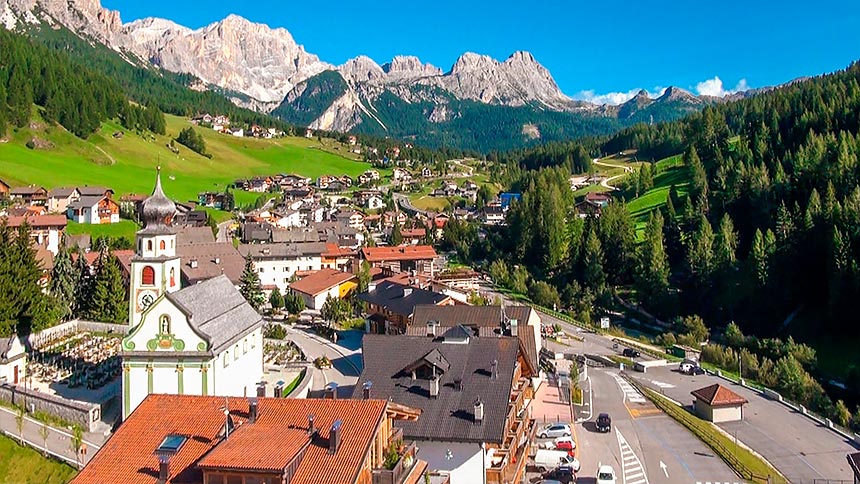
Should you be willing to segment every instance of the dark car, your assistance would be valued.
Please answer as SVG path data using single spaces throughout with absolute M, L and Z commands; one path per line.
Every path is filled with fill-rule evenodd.
M 635 358 L 640 357 L 640 352 L 631 348 L 625 348 L 622 353 L 625 357 L 631 358 Z
M 574 483 L 576 478 L 575 473 L 572 467 L 568 466 L 559 466 L 543 475 L 543 478 L 558 481 L 565 484 Z
M 598 432 L 611 432 L 611 418 L 608 413 L 600 413 L 596 421 L 596 427 Z
M 689 375 L 703 375 L 706 373 L 704 369 L 700 366 L 693 366 L 690 371 Z

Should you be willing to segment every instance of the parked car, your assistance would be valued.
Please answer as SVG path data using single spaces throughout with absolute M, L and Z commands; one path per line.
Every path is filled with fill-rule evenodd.
M 560 437 L 555 439 L 554 444 L 555 448 L 559 450 L 563 450 L 572 451 L 576 448 L 576 442 L 570 437 Z
M 544 438 L 570 436 L 572 435 L 570 426 L 566 424 L 550 424 L 542 429 L 538 434 L 538 438 Z
M 693 375 L 701 375 L 705 373 L 704 369 L 699 366 L 698 362 L 690 360 L 686 360 L 679 364 L 679 371 L 686 374 Z
M 599 465 L 596 483 L 599 484 L 616 484 L 616 475 L 613 468 L 608 465 Z
M 567 484 L 575 482 L 576 478 L 574 469 L 569 466 L 560 466 L 544 474 L 543 477 L 557 481 L 562 483 Z
M 611 432 L 611 416 L 607 413 L 600 413 L 597 418 L 596 423 L 596 428 L 598 432 Z
M 535 467 L 541 472 L 545 472 L 549 469 L 553 469 L 560 466 L 570 466 L 575 472 L 579 470 L 580 464 L 578 460 L 573 457 L 566 451 L 539 449 L 535 454 L 534 459 Z
M 640 357 L 640 352 L 631 348 L 626 348 L 622 351 L 622 355 L 629 358 L 635 358 Z
M 700 366 L 696 365 L 691 369 L 690 374 L 693 375 L 703 375 L 706 373 L 704 369 Z

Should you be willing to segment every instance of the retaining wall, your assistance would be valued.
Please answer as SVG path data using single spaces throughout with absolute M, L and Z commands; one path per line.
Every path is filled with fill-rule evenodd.
M 25 389 L 23 387 L 6 384 L 0 384 L 0 400 L 20 406 L 25 406 L 28 412 L 39 411 L 53 415 L 71 423 L 78 424 L 86 431 L 95 431 L 95 424 L 101 419 L 101 405 L 74 401 L 65 399 L 52 395 Z

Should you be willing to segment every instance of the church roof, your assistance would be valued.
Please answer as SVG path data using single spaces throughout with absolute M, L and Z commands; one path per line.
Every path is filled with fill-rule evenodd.
M 175 304 L 188 315 L 189 322 L 193 328 L 206 337 L 210 345 L 210 351 L 215 355 L 262 324 L 262 318 L 258 312 L 251 307 L 229 279 L 224 274 L 167 295 L 167 299 Z
M 156 183 L 152 195 L 145 200 L 142 205 L 142 217 L 144 221 L 144 228 L 137 233 L 154 235 L 163 234 L 173 234 L 177 231 L 171 225 L 172 219 L 176 212 L 176 204 L 168 198 L 167 198 L 162 189 L 160 177 L 160 166 L 156 178 Z

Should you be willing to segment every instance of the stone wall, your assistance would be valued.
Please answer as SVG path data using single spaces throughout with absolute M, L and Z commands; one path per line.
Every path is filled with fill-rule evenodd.
M 130 331 L 130 326 L 81 320 L 76 319 L 43 330 L 37 333 L 30 335 L 29 339 L 31 347 L 38 347 L 42 341 L 48 341 L 63 334 L 69 334 L 81 331 L 85 331 L 105 333 L 115 333 L 120 335 L 124 335 Z
M 5 384 L 0 384 L 0 401 L 26 407 L 28 412 L 39 411 L 50 414 L 69 422 L 80 425 L 86 431 L 95 431 L 95 425 L 101 417 L 101 406 L 96 404 L 84 403 L 65 399 L 48 394 L 27 390 L 20 386 Z

